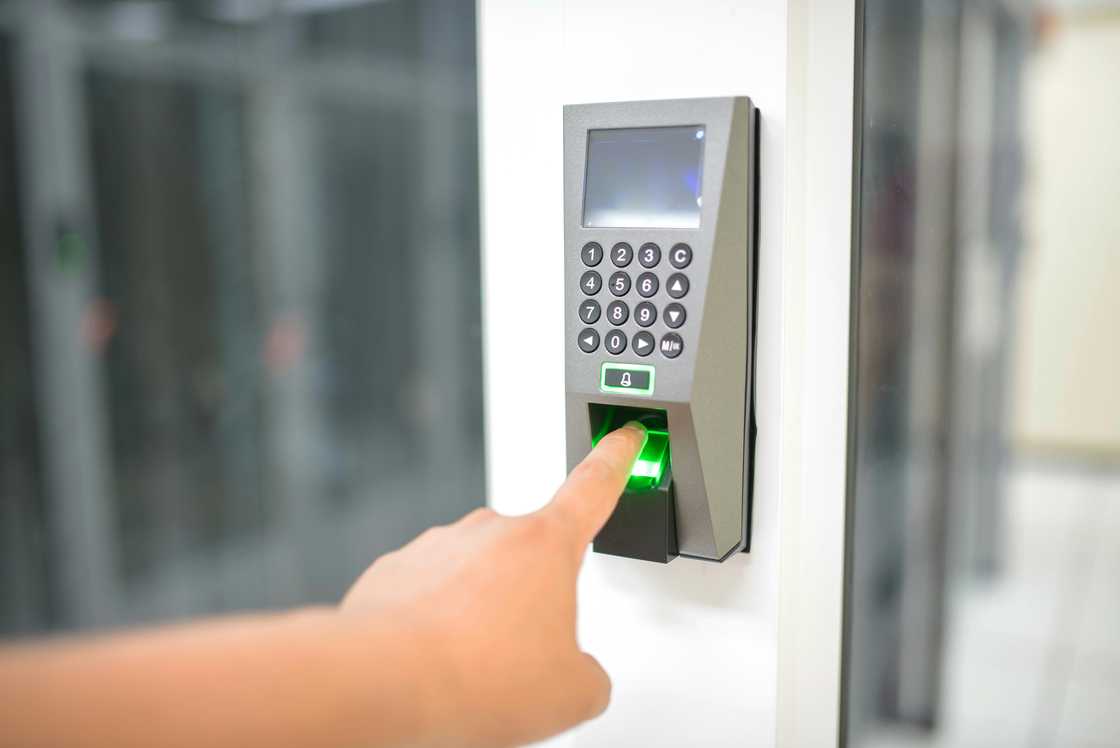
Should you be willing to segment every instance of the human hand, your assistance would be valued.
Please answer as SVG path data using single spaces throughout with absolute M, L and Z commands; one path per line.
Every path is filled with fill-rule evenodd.
M 402 549 L 379 558 L 356 582 L 341 604 L 343 616 L 389 624 L 402 637 L 401 647 L 415 647 L 415 669 L 424 673 L 421 697 L 424 701 L 420 745 L 509 746 L 540 740 L 600 714 L 609 703 L 610 679 L 595 659 L 579 649 L 576 634 L 576 581 L 586 547 L 613 511 L 646 436 L 644 428 L 634 422 L 606 436 L 571 474 L 547 506 L 527 516 L 504 517 L 487 508 L 476 510 L 453 525 L 430 529 Z

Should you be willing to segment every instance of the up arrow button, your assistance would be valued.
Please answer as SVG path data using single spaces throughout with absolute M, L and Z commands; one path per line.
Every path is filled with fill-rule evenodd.
M 674 273 L 668 280 L 667 289 L 668 293 L 672 298 L 677 299 L 683 298 L 689 292 L 689 282 L 687 276 L 682 273 Z

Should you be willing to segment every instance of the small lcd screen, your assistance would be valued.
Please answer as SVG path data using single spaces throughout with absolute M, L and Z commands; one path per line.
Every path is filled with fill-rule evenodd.
M 586 227 L 619 228 L 695 228 L 700 226 L 702 171 L 705 131 L 703 126 L 676 126 L 667 127 L 589 130 L 582 225 Z

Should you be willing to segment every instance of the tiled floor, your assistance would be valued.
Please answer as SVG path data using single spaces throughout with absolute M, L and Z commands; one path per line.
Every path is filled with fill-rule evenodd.
M 1002 746 L 1120 748 L 1120 471 L 1055 464 L 1023 463 L 1010 474 L 1007 495 L 1007 566 L 1002 574 L 988 581 L 958 581 L 954 586 L 946 649 L 943 718 L 935 733 L 887 730 L 876 732 L 869 744 L 879 747 Z

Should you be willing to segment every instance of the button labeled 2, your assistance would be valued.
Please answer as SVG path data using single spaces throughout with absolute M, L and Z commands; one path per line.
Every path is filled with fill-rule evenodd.
M 628 365 L 610 364 L 605 363 L 601 366 L 600 385 L 600 390 L 604 392 L 648 396 L 653 394 L 655 378 L 655 367 L 632 364 Z

